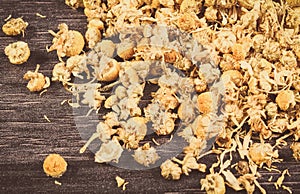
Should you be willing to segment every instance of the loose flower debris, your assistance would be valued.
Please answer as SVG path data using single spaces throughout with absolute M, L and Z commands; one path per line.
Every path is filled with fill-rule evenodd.
M 159 136 L 171 135 L 175 129 L 175 119 L 180 119 L 187 122 L 195 118 L 191 125 L 187 126 L 178 134 L 189 143 L 183 150 L 183 158 L 170 158 L 161 164 L 161 174 L 165 179 L 179 180 L 182 174 L 188 176 L 193 169 L 206 174 L 205 178 L 201 179 L 199 188 L 209 193 L 225 193 L 228 186 L 237 191 L 244 190 L 251 194 L 257 189 L 263 193 L 267 191 L 259 184 L 260 168 L 276 170 L 274 166 L 282 161 L 278 152 L 283 145 L 287 145 L 286 138 L 293 136 L 295 141 L 290 147 L 296 160 L 299 160 L 300 115 L 299 110 L 300 94 L 300 33 L 300 1 L 245 0 L 221 1 L 204 0 L 200 1 L 188 0 L 151 1 L 135 0 L 109 0 L 105 2 L 85 0 L 66 0 L 66 4 L 74 9 L 82 7 L 87 18 L 87 30 L 84 37 L 77 31 L 69 30 L 67 24 L 59 24 L 59 32 L 48 31 L 54 36 L 52 45 L 47 51 L 56 50 L 60 61 L 53 69 L 52 81 L 59 81 L 69 91 L 77 96 L 78 102 L 67 102 L 75 108 L 86 103 L 93 111 L 98 111 L 102 108 L 111 109 L 98 124 L 94 134 L 80 151 L 82 153 L 94 139 L 99 139 L 103 142 L 95 157 L 95 161 L 100 163 L 117 162 L 126 148 L 134 150 L 133 158 L 140 164 L 146 166 L 155 163 L 160 157 L 153 145 L 142 143 L 146 135 L 147 128 L 146 123 L 151 121 L 155 133 Z M 212 113 L 214 109 L 214 96 L 209 89 L 212 80 L 219 77 L 223 81 L 225 92 L 223 114 L 224 124 L 212 136 L 217 135 L 215 147 L 206 153 L 201 153 L 209 135 L 207 126 L 215 117 Z M 158 45 L 167 45 L 171 42 L 165 29 L 152 26 L 161 25 L 177 28 L 191 35 L 210 55 L 210 59 L 221 72 L 203 62 L 199 68 L 195 67 L 195 61 L 205 61 L 205 54 L 186 53 L 178 48 L 174 40 L 172 47 L 163 47 Z M 151 94 L 152 99 L 150 104 L 143 109 L 137 105 L 143 96 L 145 85 L 143 81 L 150 71 L 160 67 L 156 79 L 150 81 L 160 88 Z M 12 64 L 19 64 L 26 62 L 30 54 L 25 42 L 4 49 Z M 26 78 L 35 83 L 30 90 L 39 92 L 44 86 L 44 81 L 35 81 L 46 79 L 38 71 L 38 66 L 36 72 L 28 72 Z M 9 35 L 23 34 L 28 24 L 19 18 L 18 26 L 12 32 L 10 26 L 16 22 L 12 19 L 1 29 Z M 44 170 L 48 175 L 56 177 L 62 175 L 67 168 L 64 160 L 58 159 L 61 168 L 54 172 L 47 158 L 44 164 Z M 291 193 L 293 189 L 282 184 L 289 170 L 284 170 L 275 183 L 276 189 L 282 188 Z M 217 154 L 217 162 L 210 165 L 201 163 L 197 160 L 210 153 Z M 122 30 L 137 28 L 143 26 L 143 35 L 128 36 Z M 194 99 L 183 98 L 185 93 L 178 94 L 178 88 L 184 88 L 185 92 L 194 89 L 197 95 Z M 84 73 L 91 81 L 82 85 L 70 82 L 72 76 L 82 79 Z M 181 78 L 172 68 L 184 71 L 188 78 Z M 119 35 L 120 42 L 116 43 L 104 38 Z M 184 48 L 193 45 L 187 40 L 181 41 L 179 45 Z M 233 164 L 233 154 L 239 155 L 240 159 L 237 163 Z M 92 49 L 88 54 L 82 52 L 86 41 L 87 48 Z M 127 184 L 121 178 L 116 178 L 119 186 Z M 113 87 L 116 89 L 107 97 L 104 93 Z M 151 60 L 159 60 L 163 65 L 152 65 Z M 92 65 L 94 72 L 89 71 L 88 63 Z M 116 53 L 123 61 L 114 59 Z M 207 76 L 208 71 L 216 76 Z M 194 111 L 200 113 L 196 117 Z M 148 47 L 155 44 L 158 47 Z

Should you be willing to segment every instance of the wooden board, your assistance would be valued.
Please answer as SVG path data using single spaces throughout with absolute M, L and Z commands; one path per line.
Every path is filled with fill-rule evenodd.
M 81 10 L 74 10 L 65 5 L 63 0 L 45 0 L 41 1 L 29 0 L 1 0 L 0 9 L 0 25 L 4 25 L 4 19 L 10 15 L 14 17 L 21 17 L 29 23 L 25 37 L 9 37 L 0 32 L 0 59 L 1 63 L 0 80 L 0 193 L 36 193 L 41 192 L 56 193 L 60 192 L 69 193 L 119 193 L 124 191 L 116 187 L 115 176 L 119 175 L 129 181 L 126 192 L 131 193 L 201 193 L 199 180 L 206 175 L 193 171 L 188 177 L 184 176 L 178 181 L 167 181 L 161 177 L 159 168 L 145 171 L 133 171 L 122 169 L 107 165 L 94 163 L 93 154 L 88 151 L 83 154 L 79 154 L 79 150 L 84 143 L 81 139 L 74 122 L 72 108 L 67 105 L 61 105 L 61 101 L 72 98 L 58 83 L 53 83 L 46 93 L 41 96 L 37 93 L 30 93 L 26 87 L 26 81 L 21 78 L 29 70 L 34 70 L 37 63 L 41 65 L 40 71 L 51 78 L 51 69 L 58 61 L 55 52 L 47 53 L 45 47 L 51 44 L 52 36 L 46 31 L 50 29 L 56 30 L 59 23 L 65 22 L 72 29 L 84 32 L 86 28 L 86 18 Z M 63 186 L 55 185 L 53 179 L 45 175 L 42 169 L 42 162 L 48 153 L 58 153 L 65 157 L 69 164 L 68 170 L 64 176 L 59 179 Z M 3 51 L 6 45 L 17 40 L 27 41 L 32 52 L 29 61 L 22 65 L 11 65 Z M 294 193 L 300 193 L 300 165 L 291 156 L 291 152 L 286 145 L 279 153 L 284 158 L 284 162 L 278 166 L 280 170 L 288 168 L 292 176 L 286 178 L 284 184 L 293 188 Z M 259 180 L 264 188 L 271 193 L 288 193 L 281 190 L 276 191 L 273 183 L 267 181 L 271 175 L 274 181 L 279 177 L 278 173 L 261 170 L 262 176 Z M 215 156 L 209 156 L 204 160 L 208 164 L 215 160 Z M 44 19 L 36 16 L 37 12 L 48 17 Z M 51 124 L 44 119 L 44 114 L 50 119 Z M 229 193 L 234 192 L 229 189 Z

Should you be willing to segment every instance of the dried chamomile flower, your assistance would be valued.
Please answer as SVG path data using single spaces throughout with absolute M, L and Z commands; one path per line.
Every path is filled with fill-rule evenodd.
M 85 34 L 85 37 L 87 41 L 89 49 L 90 48 L 94 48 L 97 43 L 101 40 L 101 31 L 99 29 L 92 27 L 94 28 L 88 28 Z
M 164 88 L 160 88 L 152 95 L 154 99 L 158 101 L 160 105 L 162 105 L 166 111 L 167 110 L 174 109 L 179 105 L 179 101 L 178 100 L 175 96 L 174 92 L 169 88 L 162 87 Z
M 95 162 L 101 163 L 110 162 L 114 162 L 118 163 L 119 159 L 120 158 L 123 151 L 123 149 L 119 142 L 116 140 L 110 140 L 110 141 L 103 143 L 102 143 L 100 148 L 99 151 L 96 152 L 95 157 Z
M 87 28 L 97 28 L 99 30 L 103 30 L 104 28 L 104 23 L 99 19 L 94 19 L 90 20 L 87 26 Z
M 143 145 L 144 146 L 137 148 L 139 149 L 134 150 L 134 154 L 132 155 L 135 160 L 136 161 L 140 164 L 141 164 L 148 167 L 151 164 L 155 164 L 156 161 L 160 158 L 158 154 L 156 153 L 156 149 L 154 147 L 150 147 L 150 145 L 151 144 L 147 143 Z
M 111 139 L 111 136 L 117 132 L 116 130 L 112 129 L 111 125 L 110 127 L 106 122 L 99 122 L 97 126 L 97 133 L 99 134 L 99 138 L 102 142 L 106 142 Z
M 236 168 L 239 174 L 244 175 L 249 173 L 250 172 L 249 165 L 247 161 L 242 160 L 238 162 Z
M 177 159 L 178 158 L 173 158 L 172 160 L 182 165 L 182 171 L 187 177 L 192 170 L 193 169 L 197 170 L 201 172 L 205 172 L 206 169 L 206 165 L 205 164 L 201 164 L 197 162 L 196 158 L 191 154 L 186 154 L 182 161 Z
M 123 141 L 124 143 L 125 148 L 129 149 L 132 148 L 134 149 L 137 148 L 140 141 L 143 140 L 147 132 L 147 126 L 145 123 L 145 119 L 142 117 L 132 117 L 127 120 L 127 122 L 121 122 L 121 125 L 123 129 L 121 129 L 118 131 L 119 139 Z
M 58 57 L 62 57 L 69 56 L 67 57 L 74 56 L 80 54 L 84 47 L 85 42 L 83 37 L 80 32 L 73 30 L 69 30 L 67 25 L 64 23 L 62 23 L 58 25 L 59 31 L 56 33 L 50 30 L 49 33 L 51 33 L 54 37 L 52 41 L 53 45 L 49 48 L 46 50 L 49 52 L 54 50 L 58 51 L 57 52 Z
M 185 57 L 182 58 L 182 57 L 177 58 L 181 60 L 176 60 L 173 65 L 175 67 L 179 69 L 180 70 L 181 70 L 185 71 L 190 69 L 193 65 L 191 61 Z
M 169 63 L 173 63 L 177 62 L 180 58 L 182 58 L 179 52 L 174 50 L 169 50 L 171 51 L 165 51 L 164 54 L 164 58 L 165 62 Z
M 104 107 L 108 109 L 113 107 L 113 106 L 117 105 L 119 100 L 117 96 L 118 95 L 112 95 L 110 96 L 105 100 Z
M 81 74 L 83 72 L 85 72 L 87 75 L 88 80 L 90 76 L 90 72 L 88 68 L 87 69 L 86 56 L 84 55 L 74 55 L 76 56 L 71 56 L 71 57 L 67 59 L 66 64 L 66 68 L 71 72 L 73 76 L 83 79 L 83 76 L 79 74 Z M 67 75 L 66 76 L 67 78 Z
M 27 87 L 31 92 L 35 92 L 40 91 L 50 86 L 50 80 L 49 78 L 44 76 L 43 74 L 38 72 L 40 65 L 37 65 L 35 72 L 29 71 L 24 75 L 24 79 L 26 80 L 30 80 L 27 85 Z
M 236 37 L 234 33 L 232 31 L 228 30 L 224 30 L 217 33 L 217 38 L 213 40 L 213 42 L 218 50 L 223 53 L 230 53 L 232 50 L 233 45 L 236 43 Z
M 285 111 L 289 108 L 291 107 L 291 108 L 295 106 L 296 104 L 295 97 L 293 91 L 289 90 L 284 90 L 280 92 L 277 96 L 275 100 L 280 109 Z
M 103 97 L 100 92 L 100 91 L 97 90 L 97 88 L 90 88 L 86 90 L 83 96 L 82 104 L 87 104 L 89 107 L 94 109 L 95 110 L 96 110 L 101 107 L 102 102 L 106 99 L 104 95 Z
M 278 114 L 278 107 L 276 103 L 272 102 L 271 102 L 266 105 L 265 110 L 267 111 L 267 115 L 271 117 L 273 117 Z
M 233 58 L 238 61 L 243 60 L 245 59 L 249 50 L 246 49 L 243 44 L 239 43 L 237 43 L 233 45 L 232 48 Z
M 200 2 L 196 0 L 183 0 L 181 4 L 180 5 L 180 12 L 182 13 L 189 12 L 193 12 L 197 14 L 200 12 L 202 6 L 202 2 Z
M 263 51 L 263 50 L 265 47 L 264 43 L 266 42 L 266 37 L 262 34 L 256 34 L 252 39 L 252 41 L 253 47 L 256 52 L 260 52 Z
M 49 176 L 56 178 L 58 178 L 64 174 L 66 172 L 67 168 L 67 163 L 63 157 L 58 154 L 49 154 L 45 159 L 43 165 L 44 172 Z
M 201 93 L 197 98 L 197 105 L 200 112 L 205 114 L 210 112 L 213 111 L 213 100 L 212 93 L 210 92 L 203 92 L 205 93 Z
M 178 164 L 175 163 L 170 160 L 166 160 L 165 162 L 161 164 L 160 169 L 161 167 L 161 175 L 166 179 L 179 180 L 182 173 L 182 169 L 180 168 Z
M 223 56 L 222 57 L 219 65 L 223 71 L 232 70 L 236 70 L 240 69 L 240 66 L 239 62 L 235 60 L 232 54 L 223 54 Z
M 207 20 L 208 21 L 217 21 L 218 17 L 217 16 L 218 10 L 212 6 L 211 6 L 207 8 L 206 9 L 204 15 L 204 16 Z
M 221 78 L 224 83 L 224 84 L 226 88 L 227 83 L 230 81 L 232 81 L 235 85 L 240 87 L 243 83 L 243 79 L 244 79 L 242 74 L 239 71 L 235 70 L 229 70 L 222 73 Z
M 201 186 L 201 190 L 205 189 L 208 194 L 225 194 L 226 191 L 225 184 L 223 177 L 219 174 L 209 174 L 208 176 L 207 174 L 205 179 L 201 179 L 200 182 Z
M 241 176 L 237 178 L 237 180 L 239 184 L 243 187 L 244 187 L 248 194 L 249 193 L 254 193 L 255 189 L 254 179 L 255 180 L 258 178 L 254 176 L 256 175 L 250 174 L 246 174 Z
M 186 31 L 196 30 L 200 25 L 201 24 L 197 15 L 193 12 L 185 12 L 178 18 L 177 23 L 178 26 L 181 30 Z
M 52 72 L 52 81 L 59 81 L 63 83 L 64 85 L 64 83 L 69 81 L 70 79 L 71 73 L 67 67 L 66 66 L 64 62 L 59 62 L 61 63 L 56 64 L 53 69 Z
M 249 149 L 249 156 L 253 162 L 260 166 L 260 167 L 265 163 L 269 168 L 274 160 L 275 159 L 279 157 L 278 153 L 278 149 L 274 151 L 272 146 L 268 143 L 255 143 L 251 145 Z
M 15 36 L 21 34 L 21 32 L 24 37 L 25 28 L 26 29 L 28 25 L 28 23 L 27 22 L 23 22 L 25 21 L 21 18 L 11 18 L 10 20 L 5 23 L 2 27 L 3 32 L 7 35 L 11 36 Z
M 183 101 L 180 105 L 177 112 L 178 114 L 178 116 L 181 120 L 182 121 L 187 123 L 194 120 L 195 116 L 196 116 L 195 109 L 194 110 L 195 106 L 191 101 Z
M 300 142 L 293 142 L 291 146 L 289 147 L 291 148 L 293 152 L 293 156 L 296 160 L 300 160 Z
M 278 60 L 281 56 L 281 51 L 280 44 L 277 42 L 272 40 L 268 40 L 265 44 L 264 46 L 263 55 L 266 59 L 270 61 L 274 61 Z
M 7 46 L 4 51 L 6 56 L 8 56 L 10 63 L 15 64 L 21 64 L 25 63 L 28 59 L 30 55 L 30 50 L 27 43 L 22 41 L 18 41 L 13 43 L 12 43 Z
M 200 155 L 202 150 L 205 149 L 206 145 L 206 141 L 205 141 L 202 139 L 194 137 L 191 137 L 189 140 L 189 145 L 185 147 L 184 148 L 183 152 L 186 154 L 191 154 L 196 157 L 200 157 L 198 156 Z
M 116 46 L 111 40 L 103 40 L 95 46 L 94 50 L 100 51 L 108 57 L 113 57 L 114 55 L 115 50 Z
M 120 43 L 117 46 L 117 52 L 118 56 L 125 60 L 127 60 L 133 57 L 134 53 L 135 53 L 134 50 L 135 46 L 134 42 L 126 42 L 124 41 Z
M 284 50 L 282 52 L 282 57 L 280 58 L 280 62 L 288 69 L 295 69 L 297 66 L 297 59 L 295 55 L 292 51 L 288 51 Z
M 151 121 L 152 123 L 153 128 L 158 135 L 167 135 L 171 133 L 174 129 L 175 125 L 175 119 L 177 118 L 177 114 L 173 114 L 163 109 L 162 107 L 163 106 L 158 103 L 151 103 L 144 109 L 145 113 L 145 117 Z
M 205 76 L 193 79 L 195 90 L 195 91 L 200 93 L 205 91 L 207 88 L 207 84 L 204 77 Z
M 65 0 L 65 4 L 71 7 L 76 9 L 80 7 L 84 7 L 83 2 L 83 0 Z
M 198 115 L 198 116 L 194 121 L 191 126 L 193 130 L 194 135 L 199 139 L 201 139 L 205 140 L 208 134 L 208 126 L 210 125 L 211 121 L 210 117 L 207 115 Z
M 101 3 L 101 0 L 82 0 L 83 2 L 84 7 L 87 8 L 91 8 L 91 9 L 96 7 L 100 7 Z
M 105 63 L 100 63 L 100 65 L 99 67 L 95 69 L 96 77 L 99 81 L 113 81 L 117 79 L 119 75 L 120 67 L 120 63 L 113 59 L 111 59 L 111 60 Z

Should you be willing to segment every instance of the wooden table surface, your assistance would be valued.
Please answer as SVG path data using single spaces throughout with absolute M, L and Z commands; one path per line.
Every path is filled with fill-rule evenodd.
M 161 177 L 159 168 L 143 171 L 132 171 L 118 168 L 108 165 L 94 163 L 93 153 L 89 151 L 79 155 L 79 150 L 84 143 L 81 139 L 73 118 L 72 108 L 67 105 L 61 105 L 61 101 L 72 98 L 58 83 L 53 83 L 46 93 L 41 96 L 37 93 L 30 93 L 26 87 L 26 81 L 21 78 L 29 70 L 34 70 L 37 64 L 41 65 L 40 71 L 51 78 L 51 70 L 58 61 L 55 52 L 47 53 L 45 47 L 51 44 L 52 36 L 46 31 L 50 29 L 56 30 L 59 23 L 65 22 L 72 29 L 82 32 L 86 31 L 86 18 L 81 10 L 74 10 L 65 5 L 63 0 L 45 0 L 41 1 L 29 0 L 1 0 L 0 7 L 0 25 L 4 25 L 4 19 L 11 15 L 15 17 L 21 17 L 29 23 L 25 36 L 9 37 L 0 32 L 0 59 L 1 63 L 0 80 L 0 193 L 37 193 L 41 192 L 54 193 L 122 193 L 121 189 L 116 187 L 115 176 L 119 175 L 129 181 L 125 193 L 201 193 L 199 180 L 206 175 L 194 171 L 188 176 L 184 176 L 178 181 L 167 181 Z M 61 186 L 54 184 L 54 179 L 46 176 L 43 171 L 42 164 L 45 157 L 51 153 L 58 153 L 65 157 L 69 165 L 66 174 L 59 179 Z M 294 193 L 300 193 L 300 165 L 291 156 L 291 152 L 287 147 L 280 151 L 280 155 L 285 161 L 277 167 L 281 170 L 289 168 L 292 176 L 285 179 L 285 185 L 293 188 Z M 31 50 L 31 56 L 28 62 L 22 65 L 11 65 L 4 53 L 5 46 L 17 40 L 22 40 L 28 43 Z M 270 193 L 288 193 L 282 190 L 276 190 L 272 182 L 268 182 L 268 178 L 273 175 L 273 180 L 277 179 L 281 174 L 260 170 L 262 176 L 259 180 L 264 188 Z M 207 163 L 215 161 L 215 155 L 204 158 Z M 37 12 L 48 17 L 44 19 L 36 16 Z M 50 123 L 44 119 L 44 114 L 50 119 Z M 232 189 L 227 192 L 232 193 Z

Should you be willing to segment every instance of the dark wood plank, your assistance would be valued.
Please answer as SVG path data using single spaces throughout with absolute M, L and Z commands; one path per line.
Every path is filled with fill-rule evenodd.
M 0 59 L 1 63 L 0 82 L 0 193 L 33 193 L 44 192 L 55 193 L 59 192 L 70 193 L 121 193 L 121 189 L 117 188 L 114 178 L 117 174 L 130 182 L 125 192 L 130 193 L 201 193 L 199 179 L 205 175 L 195 172 L 191 173 L 190 177 L 183 176 L 180 181 L 167 181 L 161 177 L 159 168 L 143 171 L 133 171 L 122 169 L 107 165 L 101 165 L 93 162 L 93 154 L 88 151 L 83 154 L 79 154 L 79 149 L 84 143 L 80 136 L 73 118 L 72 108 L 67 105 L 61 105 L 61 101 L 72 98 L 58 83 L 53 83 L 46 93 L 41 96 L 35 93 L 30 93 L 26 88 L 26 82 L 22 78 L 24 73 L 30 70 L 34 70 L 37 63 L 41 65 L 41 72 L 51 77 L 51 70 L 58 61 L 55 53 L 46 53 L 45 45 L 50 45 L 52 37 L 46 30 L 50 29 L 55 30 L 60 22 L 66 22 L 70 28 L 84 32 L 86 28 L 86 18 L 81 10 L 73 10 L 66 6 L 63 0 L 47 0 L 43 1 L 27 0 L 1 0 L 0 19 L 0 25 L 4 25 L 4 20 L 10 13 L 14 17 L 22 17 L 30 24 L 24 37 L 9 37 L 0 32 Z M 68 172 L 59 180 L 64 185 L 60 186 L 54 184 L 54 179 L 48 177 L 43 173 L 42 163 L 48 153 L 58 153 L 64 156 L 69 164 Z M 32 53 L 28 63 L 21 65 L 11 65 L 3 52 L 5 46 L 17 40 L 23 40 L 29 43 Z M 300 193 L 300 165 L 291 156 L 291 152 L 285 147 L 280 153 L 285 161 L 279 166 L 281 170 L 286 168 L 290 168 L 291 177 L 286 177 L 285 186 L 292 186 L 294 193 Z M 274 180 L 280 176 L 262 169 L 260 181 L 265 188 L 271 193 L 288 193 L 284 191 L 275 191 L 274 185 L 266 180 L 273 174 Z M 206 164 L 215 160 L 215 156 L 210 156 L 205 159 Z M 46 15 L 46 20 L 35 16 L 36 12 Z M 52 122 L 48 123 L 42 116 L 46 114 Z

